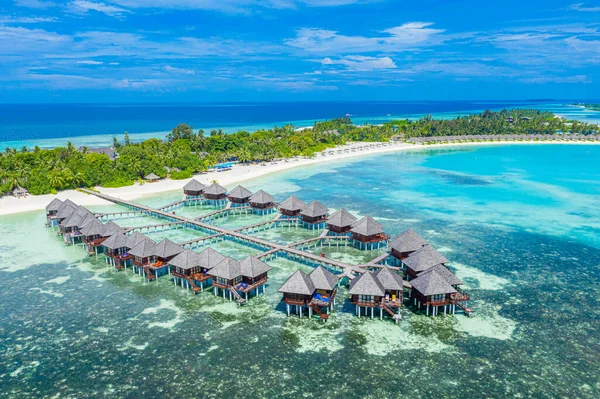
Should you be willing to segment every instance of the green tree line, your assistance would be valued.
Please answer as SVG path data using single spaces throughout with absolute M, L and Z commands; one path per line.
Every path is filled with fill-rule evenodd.
M 371 142 L 425 136 L 480 135 L 487 134 L 553 134 L 557 131 L 590 134 L 597 130 L 597 126 L 556 118 L 552 113 L 534 110 L 518 109 L 498 112 L 486 111 L 480 114 L 461 117 L 449 120 L 439 120 L 428 117 L 415 121 L 401 120 L 379 125 L 356 126 L 346 117 L 315 123 L 312 129 L 295 130 L 291 125 L 250 133 L 245 131 L 230 134 L 226 134 L 220 130 L 205 131 L 201 129 L 196 131 L 190 126 L 183 124 L 177 126 L 167 135 L 166 140 L 151 139 L 138 143 L 133 143 L 126 132 L 122 140 L 114 138 L 111 146 L 119 156 L 113 161 L 106 155 L 77 149 L 70 141 L 66 146 L 52 149 L 28 148 L 16 149 L 8 148 L 0 154 L 0 193 L 10 192 L 17 186 L 25 187 L 31 194 L 48 194 L 61 190 L 95 186 L 116 187 L 131 185 L 151 172 L 163 178 L 169 175 L 174 179 L 184 179 L 224 161 L 235 160 L 243 163 L 268 161 L 296 156 L 312 156 L 316 153 L 332 147 L 350 142 Z

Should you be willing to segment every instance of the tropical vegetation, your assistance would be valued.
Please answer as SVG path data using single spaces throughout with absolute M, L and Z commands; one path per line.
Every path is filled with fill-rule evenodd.
M 94 186 L 115 187 L 130 185 L 151 173 L 175 179 L 185 179 L 225 161 L 235 160 L 242 163 L 271 161 L 277 159 L 299 156 L 310 157 L 323 150 L 350 142 L 376 142 L 393 140 L 407 140 L 414 137 L 509 134 L 553 134 L 557 132 L 591 134 L 597 132 L 598 126 L 557 118 L 552 113 L 525 109 L 516 109 L 497 112 L 486 111 L 480 114 L 461 117 L 449 120 L 441 120 L 426 117 L 416 121 L 400 120 L 378 125 L 357 126 L 347 117 L 318 122 L 310 129 L 296 129 L 291 125 L 253 132 L 242 131 L 228 135 L 220 130 L 205 131 L 201 129 L 196 131 L 190 126 L 182 124 L 172 129 L 164 141 L 156 138 L 133 144 L 126 132 L 122 141 L 113 138 L 112 148 L 118 155 L 113 161 L 107 154 L 90 151 L 86 147 L 78 149 L 70 141 L 66 146 L 52 149 L 28 148 L 16 149 L 8 148 L 0 154 L 0 193 L 10 192 L 17 187 L 23 187 L 33 194 L 53 193 L 60 190 Z

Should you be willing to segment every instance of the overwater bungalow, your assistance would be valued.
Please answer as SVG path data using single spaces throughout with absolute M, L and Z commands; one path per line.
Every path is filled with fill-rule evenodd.
M 262 190 L 259 190 L 249 198 L 249 202 L 250 206 L 254 212 L 262 215 L 270 213 L 274 209 L 276 205 L 275 199 L 269 194 Z
M 324 228 L 326 224 L 328 212 L 328 208 L 327 208 L 318 201 L 313 201 L 299 213 L 305 226 L 311 229 L 315 229 Z
M 94 241 L 100 238 L 105 226 L 101 222 L 95 219 L 80 229 L 82 237 L 82 241 L 84 244 L 89 255 L 97 255 L 98 251 L 96 246 L 91 245 Z
M 327 221 L 327 227 L 330 232 L 335 234 L 346 235 L 350 234 L 350 229 L 351 231 L 353 224 L 358 220 L 355 216 L 343 208 L 342 208 L 330 215 Z
M 437 265 L 443 265 L 449 262 L 447 258 L 441 254 L 430 245 L 426 245 L 411 254 L 401 262 L 406 266 L 406 275 L 408 279 L 417 278 L 420 273 L 429 269 Z
M 249 293 L 254 290 L 257 296 L 260 292 L 262 286 L 262 291 L 264 294 L 264 288 L 268 280 L 268 273 L 272 268 L 270 265 L 253 256 L 249 256 L 240 262 L 240 272 L 242 277 L 241 282 L 233 287 L 238 291 L 242 292 L 245 296 L 247 302 Z
M 426 308 L 426 314 L 434 316 L 438 314 L 440 307 L 443 307 L 443 312 L 445 315 L 449 307 L 450 313 L 455 313 L 456 303 L 456 298 L 457 290 L 449 284 L 447 280 L 435 271 L 430 271 L 412 280 L 411 281 L 412 288 L 411 295 L 415 305 L 420 309 L 422 306 Z
M 55 216 L 55 224 L 53 225 L 59 226 L 61 222 L 73 214 L 73 212 L 77 209 L 77 205 L 71 201 L 67 199 L 62 204 L 59 208 Z M 59 234 L 62 234 L 62 232 L 59 227 Z
M 164 239 L 155 245 L 155 251 L 156 261 L 149 266 L 149 268 L 153 273 L 156 278 L 168 274 L 169 270 L 169 262 L 175 257 L 184 251 L 183 248 L 172 241 L 168 239 Z
M 47 221 L 46 225 L 49 226 L 53 226 L 57 224 L 56 221 L 56 216 L 58 212 L 58 211 L 63 203 L 60 199 L 56 198 L 55 197 L 46 207 L 46 217 Z
M 195 293 L 199 291 L 203 291 L 205 278 L 197 278 L 207 275 L 202 271 L 201 262 L 201 258 L 198 253 L 189 249 L 186 249 L 168 262 L 171 268 L 171 273 L 174 279 L 175 285 L 180 284 L 182 288 L 186 288 L 190 289 Z M 199 282 L 200 287 L 197 286 Z
M 380 280 L 377 273 L 368 271 L 351 280 L 349 292 L 351 296 L 351 303 L 355 305 L 356 310 L 356 314 L 359 318 L 364 310 L 364 314 L 368 315 L 370 308 L 371 318 L 373 318 L 375 308 L 379 308 L 379 315 L 382 320 L 384 311 L 390 314 L 397 323 L 400 318 L 400 314 L 395 312 L 401 305 L 401 300 L 392 301 L 390 297 L 385 297 L 393 292 L 397 292 L 398 286 L 398 282 L 394 283 L 395 279 L 385 272 L 381 275 L 381 279 L 385 281 L 386 285 L 392 289 L 387 290 Z M 399 285 L 401 291 L 402 284 L 401 281 Z
M 396 259 L 403 260 L 416 251 L 429 244 L 428 242 L 412 229 L 409 229 L 395 237 L 390 244 L 391 253 Z
M 396 317 L 395 309 L 402 307 L 404 295 L 404 287 L 408 285 L 398 273 L 386 266 L 384 266 L 375 272 L 375 276 L 385 290 L 385 295 L 380 307 L 380 318 L 381 316 L 381 311 L 385 311 L 393 317 Z
M 313 283 L 315 290 L 311 299 L 308 303 L 309 309 L 309 317 L 312 316 L 313 311 L 318 314 L 323 321 L 327 320 L 331 308 L 335 303 L 335 297 L 337 293 L 337 289 L 339 280 L 337 276 L 320 265 L 309 273 L 309 277 Z
M 102 244 L 104 248 L 104 253 L 106 257 L 107 263 L 111 264 L 118 270 L 124 268 L 132 264 L 133 255 L 129 255 L 129 250 L 148 238 L 139 232 L 134 232 L 133 234 L 128 236 L 120 232 L 107 238 Z
M 134 271 L 140 274 L 145 273 L 148 280 L 154 280 L 156 277 L 150 268 L 152 264 L 156 263 L 156 243 L 152 240 L 150 238 L 144 237 L 144 239 L 128 251 L 128 254 L 133 257 L 132 263 Z
M 209 247 L 203 250 L 203 251 L 199 253 L 200 259 L 201 272 L 205 274 L 210 270 L 220 263 L 225 260 L 226 256 L 215 250 Z
M 294 274 L 292 274 L 280 288 L 278 291 L 283 293 L 283 301 L 287 307 L 287 315 L 290 316 L 291 312 L 291 305 L 296 310 L 295 312 L 302 318 L 303 312 L 303 308 L 309 304 L 315 291 L 315 287 L 313 282 L 308 274 L 301 270 L 297 270 Z
M 95 215 L 86 208 L 82 206 L 78 206 L 71 214 L 71 215 L 64 219 L 59 224 L 59 229 L 61 234 L 63 234 L 65 242 L 73 245 L 82 238 L 80 230 L 82 227 L 96 219 Z
M 143 178 L 148 182 L 153 183 L 158 181 L 160 178 L 159 176 L 153 173 L 151 173 L 147 175 Z
M 291 196 L 279 204 L 279 209 L 282 215 L 288 217 L 298 217 L 303 209 L 306 208 L 306 204 L 295 196 Z
M 224 203 L 227 198 L 227 189 L 215 182 L 205 188 L 203 193 L 205 198 L 210 201 L 214 204 Z
M 87 249 L 89 255 L 97 255 L 102 251 L 98 248 L 102 247 L 105 240 L 118 233 L 124 233 L 124 229 L 114 222 L 110 220 L 107 224 L 103 224 L 97 220 L 98 224 L 93 222 L 80 229 L 83 235 L 83 241 L 86 245 Z
M 229 200 L 232 204 L 232 206 L 240 206 L 247 205 L 251 196 L 252 196 L 252 192 L 244 187 L 239 185 L 233 189 L 229 192 L 228 196 Z
M 227 257 L 217 265 L 208 271 L 208 273 L 213 279 L 212 283 L 214 288 L 214 293 L 216 297 L 218 294 L 218 289 L 220 288 L 225 299 L 227 290 L 229 293 L 229 299 L 231 300 L 235 297 L 237 303 L 241 304 L 245 302 L 245 299 L 240 296 L 235 287 L 242 282 L 241 267 L 240 262 L 230 257 Z
M 386 243 L 389 239 L 389 235 L 384 232 L 382 225 L 369 216 L 365 216 L 354 224 L 350 232 L 355 243 L 362 249 L 367 249 L 369 250 L 378 248 Z
M 198 197 L 202 196 L 203 192 L 206 187 L 205 185 L 201 183 L 194 179 L 191 179 L 183 188 L 184 194 L 188 197 Z

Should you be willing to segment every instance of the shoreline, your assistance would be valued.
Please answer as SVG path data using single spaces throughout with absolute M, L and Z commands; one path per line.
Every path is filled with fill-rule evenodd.
M 570 145 L 600 145 L 600 142 L 560 141 L 500 141 L 498 142 L 440 143 L 428 145 L 399 142 L 381 143 L 354 143 L 325 150 L 325 155 L 317 155 L 313 158 L 292 158 L 270 163 L 264 166 L 260 164 L 248 165 L 234 165 L 231 170 L 222 172 L 213 171 L 193 176 L 193 178 L 205 184 L 209 184 L 213 180 L 217 179 L 218 183 L 231 189 L 234 185 L 248 180 L 299 167 L 340 160 L 356 158 L 364 156 L 411 150 L 420 150 L 432 148 L 451 147 L 473 147 L 501 145 L 545 145 L 549 144 Z M 111 203 L 94 196 L 74 190 L 65 190 L 55 195 L 49 194 L 22 198 L 8 197 L 0 198 L 0 216 L 43 210 L 55 197 L 64 200 L 68 198 L 80 205 L 111 205 Z M 134 200 L 142 197 L 181 189 L 190 179 L 177 180 L 165 179 L 154 183 L 137 184 L 119 188 L 94 188 L 102 193 L 128 200 Z M 328 154 L 335 151 L 333 155 Z

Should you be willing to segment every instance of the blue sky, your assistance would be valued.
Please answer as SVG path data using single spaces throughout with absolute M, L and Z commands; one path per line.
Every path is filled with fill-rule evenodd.
M 537 99 L 541 98 L 584 99 L 600 98 L 600 4 L 557 1 L 506 1 L 301 0 L 3 0 L 0 5 L 0 102 L 225 101 L 374 100 Z

